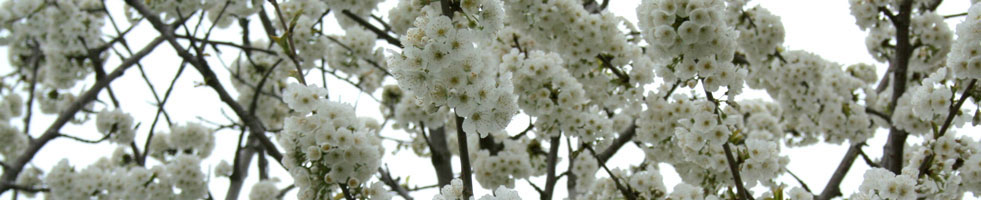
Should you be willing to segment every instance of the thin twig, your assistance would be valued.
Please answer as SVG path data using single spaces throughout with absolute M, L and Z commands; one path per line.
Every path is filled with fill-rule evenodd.
M 397 179 L 393 179 L 390 173 L 391 172 L 380 167 L 378 170 L 379 175 L 380 175 L 379 179 L 385 184 L 393 191 L 394 191 L 405 199 L 408 200 L 413 200 L 413 199 L 409 194 L 406 188 L 405 188 L 398 184 L 398 180 Z
M 347 10 L 342 10 L 341 13 L 350 18 L 363 27 L 375 33 L 379 37 L 385 40 L 390 44 L 394 45 L 400 48 L 404 48 L 400 41 L 386 32 L 376 27 L 369 22 L 365 20 L 353 13 Z
M 727 142 L 723 145 L 723 149 L 730 169 L 733 177 L 734 183 L 743 200 L 749 200 L 753 199 L 744 186 L 738 168 L 736 161 L 732 155 L 731 150 L 729 146 L 729 142 Z
M 848 172 L 850 168 L 854 162 L 859 153 L 861 146 L 865 144 L 862 143 L 856 143 L 858 144 L 851 145 L 845 154 L 837 168 L 828 182 L 821 194 L 815 199 L 820 200 L 826 200 L 842 195 L 839 186 Z
M 627 200 L 634 200 L 637 198 L 636 197 L 632 191 L 625 186 L 621 184 L 619 178 L 613 174 L 611 170 L 606 166 L 605 162 L 599 162 L 600 166 L 606 171 L 612 180 L 613 180 L 616 187 Z M 594 158 L 599 159 L 598 155 L 596 153 L 591 146 L 585 144 L 585 148 L 591 153 Z
M 795 174 L 793 172 L 786 168 L 783 169 L 790 174 L 802 187 L 803 189 L 809 193 L 812 193 L 811 189 L 808 186 L 808 185 Z

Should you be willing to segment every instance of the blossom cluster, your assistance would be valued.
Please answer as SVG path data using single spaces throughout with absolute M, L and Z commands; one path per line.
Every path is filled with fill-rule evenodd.
M 579 1 L 571 0 L 525 1 L 521 0 L 505 0 L 504 4 L 510 28 L 515 30 L 521 38 L 513 38 L 521 47 L 530 48 L 524 41 L 528 38 L 540 50 L 557 52 L 564 60 L 564 66 L 582 85 L 585 91 L 606 91 L 585 93 L 592 103 L 613 111 L 620 109 L 625 115 L 631 115 L 640 110 L 642 92 L 641 85 L 651 82 L 654 65 L 649 58 L 645 58 L 640 47 L 634 43 L 628 42 L 628 38 L 619 27 L 624 26 L 631 30 L 634 25 L 606 10 L 595 13 L 586 10 Z
M 514 91 L 519 95 L 518 106 L 530 116 L 536 117 L 535 127 L 544 138 L 559 136 L 560 132 L 576 137 L 585 142 L 590 142 L 612 135 L 613 122 L 600 112 L 597 107 L 591 106 L 581 83 L 571 76 L 563 66 L 563 62 L 559 54 L 534 51 L 524 54 L 515 49 L 503 57 L 502 67 L 514 72 L 512 79 L 515 85 Z
M 872 120 L 866 112 L 865 106 L 859 104 L 855 95 L 860 92 L 870 96 L 867 106 L 876 108 L 875 93 L 867 85 L 875 80 L 861 79 L 843 70 L 839 65 L 825 60 L 816 55 L 801 51 L 789 51 L 781 54 L 786 62 L 780 61 L 768 66 L 757 67 L 748 75 L 752 79 L 761 81 L 749 83 L 750 88 L 761 88 L 766 90 L 781 107 L 782 113 L 774 116 L 784 116 L 781 121 L 786 125 L 785 129 L 803 133 L 803 138 L 796 144 L 807 144 L 815 142 L 819 136 L 826 141 L 833 143 L 840 143 L 846 140 L 854 142 L 863 141 L 872 136 L 871 126 Z M 849 71 L 859 71 L 862 69 L 855 69 Z
M 721 0 L 696 0 L 692 1 L 670 0 L 644 0 L 637 9 L 640 28 L 645 40 L 649 43 L 650 54 L 669 64 L 659 66 L 654 70 L 667 82 L 674 82 L 680 80 L 688 80 L 697 76 L 703 79 L 703 85 L 707 91 L 715 91 L 721 86 L 728 86 L 730 90 L 738 93 L 742 88 L 745 71 L 739 70 L 731 63 L 737 46 L 735 39 L 739 37 L 738 33 L 724 21 L 726 16 L 723 12 L 725 5 Z
M 283 146 L 284 152 L 283 164 L 293 177 L 299 191 L 298 198 L 303 199 L 322 198 L 336 184 L 346 184 L 354 186 L 366 182 L 379 167 L 383 150 L 376 132 L 380 129 L 375 121 L 356 117 L 355 111 L 350 105 L 329 101 L 321 97 L 326 91 L 315 86 L 307 86 L 293 83 L 286 87 L 284 94 L 284 100 L 297 114 L 286 119 L 286 123 L 283 131 L 278 137 L 279 143 Z
M 215 145 L 215 141 L 214 130 L 193 122 L 190 122 L 182 126 L 176 124 L 170 128 L 171 133 L 155 133 L 151 139 L 148 155 L 162 161 L 171 159 L 171 156 L 177 156 L 187 154 L 201 158 L 207 158 L 212 152 Z
M 865 172 L 863 181 L 859 188 L 859 192 L 855 193 L 851 196 L 851 199 L 884 199 L 907 200 L 911 200 L 916 199 L 917 195 L 914 189 L 916 182 L 915 174 L 908 174 L 909 170 L 904 170 L 903 174 L 897 175 L 890 171 L 882 168 L 871 168 Z
M 464 187 L 461 179 L 453 179 L 450 184 L 445 186 L 441 188 L 440 193 L 434 196 L 432 200 L 452 200 L 465 199 L 463 193 Z M 492 195 L 484 195 L 477 200 L 519 200 L 521 199 L 517 191 L 501 186 L 495 189 Z
M 509 188 L 514 188 L 514 181 L 517 179 L 523 179 L 532 176 L 542 175 L 544 172 L 545 155 L 532 155 L 528 148 L 531 139 L 525 138 L 511 140 L 502 132 L 499 134 L 495 134 L 494 139 L 500 138 L 505 148 L 493 153 L 485 149 L 477 150 L 475 156 L 471 156 L 475 177 L 478 183 L 483 187 L 489 189 L 497 188 L 499 186 L 505 186 Z
M 951 77 L 949 68 L 944 68 L 937 71 L 924 79 L 921 84 L 914 82 L 898 100 L 892 119 L 893 125 L 898 128 L 914 134 L 923 134 L 931 132 L 934 123 L 941 122 L 946 118 L 953 100 L 953 90 L 942 81 Z M 961 125 L 967 120 L 967 116 L 955 117 L 954 125 Z
M 85 0 L 61 0 L 59 1 L 12 1 L 4 2 L 0 11 L 0 18 L 2 29 L 10 32 L 4 37 L 1 43 L 8 46 L 8 56 L 12 65 L 25 68 L 19 72 L 31 80 L 36 80 L 42 87 L 58 89 L 68 89 L 74 87 L 76 82 L 86 77 L 94 68 L 94 62 L 90 57 L 105 59 L 108 54 L 101 52 L 96 55 L 90 55 L 89 49 L 104 45 L 102 29 L 105 24 L 105 15 L 101 1 Z M 40 50 L 39 60 L 37 64 L 37 78 L 32 73 L 35 63 L 31 63 L 31 58 L 35 56 L 34 47 Z
M 261 10 L 264 1 L 260 0 L 205 0 L 202 8 L 204 9 L 207 14 L 208 19 L 219 27 L 224 28 L 228 27 L 239 18 L 247 18 Z
M 458 29 L 449 18 L 440 14 L 435 7 L 427 6 L 423 10 L 424 15 L 416 19 L 414 28 L 409 29 L 407 35 L 400 40 L 405 47 L 400 55 L 395 55 L 389 61 L 393 74 L 403 89 L 420 97 L 422 104 L 432 104 L 453 108 L 457 116 L 465 117 L 462 128 L 468 133 L 484 136 L 491 132 L 504 129 L 518 110 L 510 79 L 510 73 L 500 68 L 491 57 L 480 52 L 480 49 L 473 40 L 475 32 L 470 29 Z
M 96 126 L 98 131 L 103 134 L 110 136 L 112 142 L 122 145 L 128 145 L 135 139 L 135 132 L 133 119 L 130 115 L 125 113 L 118 109 L 110 111 L 104 110 L 98 113 L 96 117 Z
M 49 187 L 50 192 L 46 194 L 55 199 L 144 199 L 148 197 L 168 199 L 199 199 L 207 197 L 207 177 L 200 169 L 201 158 L 191 155 L 183 154 L 178 156 L 162 165 L 155 166 L 149 169 L 137 166 L 130 166 L 118 162 L 121 158 L 120 149 L 109 159 L 104 158 L 80 171 L 76 171 L 67 160 L 63 160 L 53 167 L 44 178 L 44 182 Z
M 956 30 L 957 38 L 952 47 L 947 60 L 947 65 L 952 67 L 954 72 L 954 76 L 958 78 L 971 79 L 981 78 L 981 44 L 977 41 L 981 41 L 981 32 L 978 31 L 981 27 L 981 4 L 974 4 L 970 7 L 966 19 L 958 25 Z
M 785 35 L 784 27 L 780 20 L 780 17 L 773 14 L 768 10 L 759 6 L 754 7 L 745 11 L 741 10 L 742 5 L 746 3 L 741 0 L 727 0 L 728 5 L 726 14 L 727 22 L 735 28 L 739 33 L 738 43 L 740 50 L 745 53 L 749 62 L 754 65 L 759 65 L 768 60 L 772 60 L 772 54 L 777 53 L 783 43 Z

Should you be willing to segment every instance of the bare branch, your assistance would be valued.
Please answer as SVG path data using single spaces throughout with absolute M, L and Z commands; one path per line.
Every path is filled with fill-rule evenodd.
M 855 159 L 858 155 L 861 147 L 865 143 L 858 143 L 850 146 L 841 161 L 836 170 L 821 193 L 816 199 L 819 200 L 826 200 L 842 195 L 839 186 L 848 172 L 853 163 Z
M 408 200 L 413 200 L 413 199 L 409 194 L 406 188 L 403 187 L 397 183 L 398 179 L 393 179 L 389 171 L 382 168 L 379 168 L 378 170 L 380 177 L 379 179 L 385 184 L 393 191 L 394 191 L 405 199 Z
M 448 148 L 445 130 L 445 127 L 440 127 L 436 129 L 429 129 L 430 135 L 427 137 L 424 131 L 423 136 L 426 141 L 431 153 L 430 159 L 436 173 L 439 187 L 442 187 L 450 184 L 453 177 L 451 158 L 452 154 Z M 423 131 L 427 128 L 422 127 Z
M 733 158 L 731 150 L 729 146 L 729 142 L 723 143 L 723 149 L 730 169 L 734 180 L 734 183 L 739 193 L 740 193 L 743 200 L 750 199 L 754 198 L 748 193 L 747 189 L 743 186 L 743 182 L 740 175 L 737 164 L 734 158 Z
M 616 187 L 627 200 L 634 200 L 637 198 L 636 197 L 632 191 L 628 188 L 630 186 L 624 186 L 624 185 L 620 183 L 620 178 L 614 175 L 610 169 L 606 166 L 605 162 L 599 162 L 600 166 L 607 172 L 610 177 L 611 180 L 613 180 Z M 584 147 L 591 153 L 594 158 L 599 159 L 599 158 L 595 151 L 588 144 Z
M 466 198 L 473 196 L 472 175 L 472 169 L 470 165 L 470 161 L 468 149 L 467 138 L 467 134 L 463 129 L 463 122 L 464 118 L 454 113 L 456 116 L 457 134 L 458 140 L 459 154 L 461 170 L 461 175 L 460 179 L 462 179 L 464 186 L 463 197 Z
M 788 169 L 786 168 L 783 169 L 789 174 L 801 185 L 803 189 L 809 193 L 812 193 L 811 189 L 810 189 L 806 183 L 802 180 L 794 173 Z
M 546 176 L 546 184 L 545 189 L 541 196 L 542 200 L 551 200 L 557 180 L 556 173 L 556 169 L 557 161 L 559 146 L 561 142 L 560 138 L 560 134 L 559 136 L 555 136 L 550 139 L 549 151 L 548 155 L 546 159 L 547 163 Z

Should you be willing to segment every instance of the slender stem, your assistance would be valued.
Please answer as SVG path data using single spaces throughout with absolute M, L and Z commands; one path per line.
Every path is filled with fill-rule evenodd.
M 634 200 L 637 198 L 632 191 L 628 187 L 630 186 L 624 186 L 624 185 L 620 183 L 619 177 L 615 176 L 610 169 L 606 166 L 605 162 L 599 162 L 600 166 L 605 170 L 613 181 L 616 187 L 627 200 Z M 587 145 L 586 144 L 586 149 L 592 154 L 594 158 L 599 159 L 598 155 L 596 153 L 593 149 L 593 148 Z
M 340 12 L 360 25 L 365 28 L 375 33 L 379 37 L 385 40 L 390 44 L 394 45 L 400 48 L 403 48 L 403 46 L 398 39 L 388 34 L 387 32 L 376 27 L 369 22 L 360 17 L 353 13 L 347 10 L 343 10 Z
M 340 184 L 339 183 L 342 192 L 346 200 L 356 200 L 352 194 L 350 192 L 347 184 L 342 184 L 344 183 Z

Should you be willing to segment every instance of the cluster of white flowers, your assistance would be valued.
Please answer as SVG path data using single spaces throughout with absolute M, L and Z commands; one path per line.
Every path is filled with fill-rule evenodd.
M 876 26 L 880 26 L 880 23 L 885 23 L 884 17 L 880 15 L 879 7 L 884 7 L 892 1 L 890 0 L 849 0 L 851 14 L 856 18 L 856 24 L 863 30 L 865 30 Z
M 577 177 L 575 189 L 580 191 L 584 191 L 589 189 L 594 183 L 596 179 L 595 173 L 599 170 L 599 164 L 596 158 L 589 154 L 590 153 L 585 151 L 572 158 L 574 164 L 571 173 Z
M 560 54 L 570 74 L 578 80 L 585 91 L 605 91 L 585 93 L 591 102 L 612 111 L 620 110 L 625 115 L 632 115 L 641 110 L 643 90 L 640 85 L 652 82 L 653 62 L 643 56 L 641 48 L 629 40 L 619 27 L 624 26 L 632 30 L 634 25 L 606 10 L 592 13 L 584 9 L 581 2 L 576 0 L 556 0 L 540 1 L 506 0 L 504 3 L 510 27 L 516 30 L 521 37 L 503 41 L 509 44 L 516 40 L 525 49 L 533 48 L 523 41 L 530 38 L 537 47 Z M 506 37 L 512 33 L 504 33 Z
M 0 153 L 3 157 L 3 160 L 0 161 L 11 162 L 19 156 L 22 151 L 28 146 L 28 140 L 27 136 L 15 127 L 11 126 L 7 120 L 0 120 L 0 144 L 4 144 L 0 149 Z
M 671 140 L 673 138 L 675 130 L 680 127 L 679 121 L 683 116 L 688 116 L 694 112 L 694 106 L 689 97 L 682 94 L 676 94 L 669 98 L 660 98 L 667 92 L 658 92 L 660 93 L 649 92 L 646 102 L 647 109 L 642 112 L 636 122 L 637 128 L 637 135 L 634 140 L 650 145 L 647 155 L 652 156 L 649 159 L 655 162 L 672 162 L 680 157 L 674 151 L 680 151 L 678 145 L 672 145 Z
M 330 67 L 338 70 L 352 76 L 357 76 L 358 80 L 357 84 L 361 90 L 369 94 L 379 87 L 385 75 L 384 70 L 388 62 L 384 62 L 384 55 L 381 47 L 375 48 L 375 44 L 376 34 L 357 26 L 352 26 L 347 28 L 344 37 L 331 36 L 337 40 L 327 43 L 327 62 Z
M 501 130 L 507 125 L 518 110 L 510 79 L 510 73 L 499 67 L 490 56 L 482 53 L 473 40 L 474 31 L 470 29 L 457 29 L 449 18 L 440 14 L 433 6 L 426 6 L 423 11 L 424 15 L 416 19 L 414 28 L 409 29 L 407 35 L 400 40 L 405 46 L 401 55 L 395 55 L 389 61 L 394 75 L 402 89 L 419 96 L 423 105 L 432 103 L 438 106 L 452 107 L 458 116 L 465 117 L 462 128 L 468 133 L 484 136 L 491 132 Z
M 155 133 L 151 139 L 149 150 L 149 156 L 161 160 L 169 160 L 170 156 L 176 156 L 186 154 L 202 158 L 209 157 L 215 146 L 215 137 L 211 129 L 196 123 L 190 122 L 183 126 L 175 125 L 171 127 L 171 133 Z
M 825 60 L 816 55 L 801 51 L 789 51 L 782 54 L 787 63 L 775 62 L 770 66 L 756 68 L 749 76 L 759 82 L 750 82 L 750 88 L 763 88 L 773 97 L 780 106 L 783 113 L 775 116 L 781 116 L 786 129 L 803 133 L 802 144 L 816 142 L 816 137 L 821 136 L 825 141 L 833 143 L 840 143 L 846 140 L 854 142 L 863 141 L 874 133 L 871 129 L 871 120 L 864 106 L 855 100 L 855 93 L 863 93 L 867 95 L 876 95 L 868 86 L 869 80 L 860 79 L 844 71 L 839 65 Z M 875 101 L 867 102 L 870 107 L 874 107 Z
M 507 188 L 503 186 L 499 186 L 494 191 L 493 195 L 488 194 L 481 197 L 477 200 L 521 200 L 521 198 L 519 194 L 516 190 Z
M 249 200 L 262 200 L 277 199 L 279 191 L 275 184 L 279 181 L 275 179 L 269 179 L 260 181 L 253 185 L 249 194 Z
M 613 132 L 613 122 L 596 107 L 591 106 L 581 83 L 571 76 L 563 66 L 562 58 L 557 53 L 547 53 L 540 51 L 533 51 L 527 54 L 520 53 L 514 48 L 511 53 L 504 56 L 502 66 L 514 73 L 513 79 L 515 92 L 519 95 L 518 106 L 530 116 L 536 117 L 535 127 L 544 138 L 558 136 L 560 132 L 576 137 L 585 142 L 591 142 L 599 138 L 605 138 L 611 136 Z
M 421 15 L 421 11 L 423 7 L 434 2 L 425 0 L 402 0 L 404 1 L 399 1 L 398 5 L 390 10 L 389 11 L 388 20 L 393 32 L 399 35 L 405 35 L 406 31 L 413 26 L 413 23 L 417 17 Z
M 678 200 L 716 200 L 721 199 L 713 194 L 705 195 L 703 188 L 696 186 L 690 185 L 686 183 L 680 183 L 674 187 L 668 198 Z
M 367 181 L 380 165 L 383 150 L 376 132 L 379 128 L 374 121 L 356 117 L 355 109 L 349 105 L 330 101 L 320 97 L 324 90 L 315 86 L 305 86 L 297 84 L 291 84 L 286 89 L 284 100 L 291 108 L 298 112 L 298 116 L 288 117 L 283 131 L 278 137 L 279 143 L 283 146 L 284 152 L 283 164 L 293 177 L 299 190 L 298 198 L 303 199 L 322 198 L 330 188 L 336 184 L 358 185 Z
M 965 20 L 956 26 L 957 39 L 954 43 L 948 56 L 947 65 L 953 67 L 955 77 L 967 79 L 972 79 L 981 78 L 981 42 L 981 32 L 977 31 L 981 28 L 981 4 L 973 4 L 971 7 Z
M 174 20 L 188 17 L 193 13 L 204 8 L 205 2 L 201 0 L 155 0 L 153 1 L 144 1 L 145 6 L 154 14 L 159 15 L 163 15 L 165 20 Z M 126 13 L 132 21 L 133 20 L 138 19 L 134 9 L 127 8 Z
M 931 133 L 935 124 L 942 123 L 947 116 L 954 97 L 952 89 L 946 84 L 948 80 L 953 78 L 950 72 L 950 68 L 942 68 L 922 80 L 922 85 L 917 82 L 913 82 L 907 91 L 898 99 L 896 107 L 892 116 L 892 123 L 895 127 L 906 131 L 913 134 L 922 134 Z M 959 115 L 954 118 L 952 125 L 961 126 L 969 120 L 971 116 L 965 115 Z M 965 108 L 960 111 L 966 113 L 970 110 Z
M 865 39 L 867 50 L 871 56 L 875 59 L 880 62 L 886 62 L 891 60 L 895 52 L 894 44 L 891 44 L 888 42 L 893 41 L 893 37 L 897 34 L 894 26 L 878 26 L 870 29 L 869 33 Z
M 105 135 L 109 135 L 112 142 L 122 145 L 128 145 L 135 139 L 134 119 L 128 114 L 123 112 L 119 109 L 110 111 L 108 110 L 104 110 L 98 113 L 96 117 L 96 127 L 99 132 Z
M 969 191 L 976 194 L 981 193 L 981 154 L 975 153 L 965 160 L 962 167 L 958 169 L 962 178 L 963 184 L 962 186 L 964 190 Z
M 218 27 L 225 28 L 229 27 L 237 18 L 247 18 L 261 10 L 264 1 L 260 0 L 205 0 L 203 7 L 207 14 L 208 19 L 213 23 L 215 23 Z
M 46 176 L 44 181 L 50 189 L 49 197 L 56 199 L 144 199 L 148 197 L 167 199 L 201 199 L 207 197 L 207 177 L 200 169 L 201 158 L 190 155 L 181 155 L 163 165 L 159 165 L 149 169 L 141 167 L 118 165 L 109 160 L 115 160 L 119 158 L 108 159 L 104 158 L 80 171 L 76 171 L 73 167 L 69 165 L 67 160 L 63 160 L 53 167 Z M 114 153 L 114 157 L 120 156 Z
M 488 190 L 500 186 L 505 186 L 509 188 L 514 188 L 514 180 L 527 178 L 531 176 L 540 175 L 544 173 L 544 168 L 536 168 L 536 163 L 545 163 L 545 156 L 532 156 L 528 149 L 530 139 L 524 138 L 513 140 L 508 138 L 502 131 L 501 134 L 495 134 L 495 139 L 499 138 L 505 147 L 492 156 L 490 151 L 485 149 L 477 150 L 475 156 L 470 156 L 475 178 L 480 185 Z
M 660 171 L 652 166 L 648 166 L 646 170 L 635 173 L 629 176 L 629 180 L 627 183 L 630 187 L 637 192 L 642 199 L 658 199 L 662 197 L 667 194 L 666 186 L 664 185 Z
M 380 182 L 376 182 L 372 184 L 371 183 L 371 187 L 363 188 L 362 193 L 368 197 L 370 197 L 367 199 L 374 200 L 390 200 L 394 196 L 393 192 L 388 191 L 385 187 L 384 183 Z
M 751 188 L 756 185 L 757 181 L 769 186 L 774 186 L 773 179 L 777 178 L 789 161 L 789 158 L 780 156 L 778 146 L 776 142 L 757 139 L 753 138 L 745 141 L 745 151 L 749 156 L 741 165 L 740 173 L 744 182 L 746 183 L 746 187 Z
M 912 56 L 909 63 L 908 71 L 916 73 L 927 74 L 931 73 L 944 66 L 947 59 L 946 57 L 950 51 L 953 34 L 951 30 L 945 22 L 943 16 L 929 10 L 928 12 L 915 14 L 911 19 L 911 38 L 914 38 L 921 46 L 913 49 Z
M 60 0 L 58 1 L 12 1 L 4 2 L 0 11 L 0 19 L 3 29 L 10 32 L 4 36 L 0 44 L 8 47 L 8 55 L 12 66 L 22 67 L 26 70 L 20 70 L 20 74 L 35 80 L 45 87 L 61 89 L 68 89 L 73 87 L 77 81 L 84 79 L 93 69 L 93 61 L 89 60 L 89 54 L 88 49 L 97 47 L 105 44 L 101 30 L 105 24 L 105 14 L 101 1 L 91 0 Z M 41 52 L 37 77 L 31 74 L 34 63 L 29 62 L 35 53 L 31 48 L 37 44 Z M 103 52 L 95 56 L 105 60 L 107 54 Z
M 780 20 L 779 16 L 774 15 L 768 10 L 760 6 L 754 7 L 748 10 L 743 11 L 741 7 L 745 4 L 744 0 L 727 0 L 728 5 L 726 14 L 728 23 L 734 27 L 739 33 L 738 46 L 746 55 L 748 60 L 754 65 L 758 65 L 765 61 L 773 59 L 771 55 L 778 52 L 781 46 L 784 41 L 785 33 L 784 27 Z
M 15 93 L 10 93 L 3 96 L 3 98 L 0 102 L 0 121 L 7 121 L 10 119 L 21 115 L 24 109 L 24 104 L 23 100 L 19 94 Z
M 915 173 L 910 174 L 913 170 L 904 170 L 902 174 L 897 175 L 883 168 L 871 168 L 865 172 L 863 182 L 859 187 L 859 191 L 850 197 L 852 199 L 882 199 L 905 200 L 911 200 L 916 199 L 917 195 L 914 187 L 916 183 Z
M 237 101 L 239 104 L 251 109 L 253 104 L 256 104 L 252 113 L 258 118 L 267 129 L 281 129 L 285 119 L 289 114 L 289 109 L 280 97 L 283 89 L 286 85 L 286 80 L 289 75 L 291 70 L 295 70 L 294 65 L 285 58 L 276 55 L 261 53 L 254 53 L 249 57 L 240 57 L 230 65 L 230 75 L 232 84 L 239 94 Z M 253 47 L 266 47 L 269 45 L 264 41 L 253 42 Z M 256 97 L 257 86 L 266 79 L 261 88 L 261 93 Z
M 726 86 L 736 93 L 741 90 L 745 71 L 737 69 L 731 62 L 737 47 L 735 39 L 740 35 L 724 21 L 726 16 L 723 12 L 725 5 L 721 0 L 696 0 L 692 1 L 672 0 L 644 0 L 637 9 L 639 25 L 646 41 L 651 44 L 649 53 L 666 64 L 657 66 L 656 70 L 659 76 L 664 78 L 666 82 L 672 82 L 694 78 L 696 74 L 703 79 L 704 88 L 709 91 L 715 91 L 721 86 Z
M 458 178 L 454 178 L 449 185 L 447 185 L 441 188 L 440 193 L 433 197 L 433 200 L 455 200 L 464 199 L 463 192 L 464 189 L 462 180 Z

